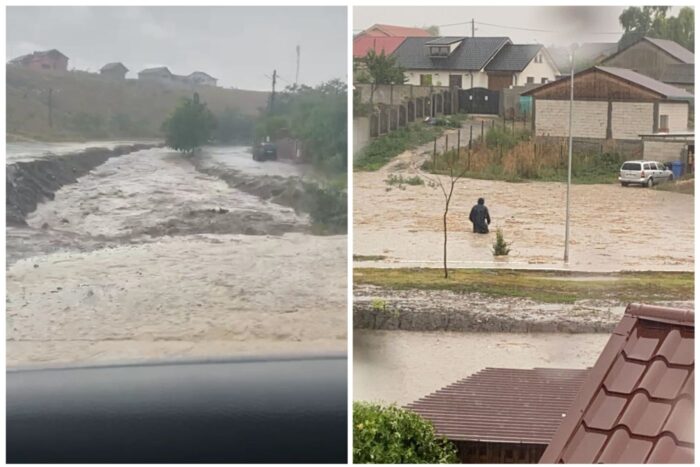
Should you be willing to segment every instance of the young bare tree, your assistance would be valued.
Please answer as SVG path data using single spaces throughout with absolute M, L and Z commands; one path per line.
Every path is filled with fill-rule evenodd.
M 445 202 L 443 216 L 443 261 L 444 277 L 448 278 L 447 257 L 447 232 L 448 234 L 447 219 L 451 200 L 454 193 L 455 186 L 459 180 L 465 176 L 468 170 L 468 166 L 463 162 L 456 150 L 454 156 L 450 153 L 446 153 L 442 161 L 446 166 L 446 173 L 447 179 L 443 176 L 436 175 L 435 177 L 429 177 L 425 174 L 424 177 L 431 181 L 433 185 L 439 186 L 443 193 Z

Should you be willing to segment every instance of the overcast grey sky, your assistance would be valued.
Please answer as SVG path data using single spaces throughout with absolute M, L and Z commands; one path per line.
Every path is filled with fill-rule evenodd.
M 203 71 L 219 79 L 219 85 L 243 89 L 268 90 L 271 86 L 267 77 L 276 68 L 281 77 L 279 85 L 283 86 L 294 81 L 296 66 L 296 46 L 301 45 L 300 83 L 312 85 L 335 78 L 347 81 L 347 16 L 346 7 L 119 7 L 7 7 L 7 59 L 38 50 L 56 48 L 69 57 L 69 68 L 96 71 L 107 62 L 120 61 L 130 70 L 127 77 L 134 77 L 142 68 L 165 65 L 175 74 L 187 74 L 196 70 Z
M 471 35 L 471 24 L 448 26 L 457 23 L 470 22 L 473 18 L 476 23 L 475 36 L 508 36 L 515 43 L 540 43 L 548 46 L 552 44 L 567 45 L 573 42 L 616 42 L 623 32 L 618 20 L 620 13 L 624 10 L 625 6 L 515 6 L 472 7 L 433 6 L 429 7 L 355 7 L 353 12 L 354 32 L 358 32 L 376 23 L 418 27 L 434 25 L 441 25 L 440 30 L 441 35 Z M 672 7 L 671 15 L 677 14 L 681 7 Z M 539 31 L 522 30 L 530 29 Z

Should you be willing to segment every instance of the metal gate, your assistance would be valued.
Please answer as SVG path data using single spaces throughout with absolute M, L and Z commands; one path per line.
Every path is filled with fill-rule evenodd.
M 472 88 L 465 90 L 459 90 L 459 105 L 461 113 L 478 114 L 499 114 L 499 105 L 500 91 L 492 91 L 485 88 Z

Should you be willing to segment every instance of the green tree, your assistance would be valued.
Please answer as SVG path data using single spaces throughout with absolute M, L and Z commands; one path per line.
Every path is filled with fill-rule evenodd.
M 440 33 L 439 26 L 435 25 L 431 25 L 431 26 L 424 28 L 429 34 L 431 36 L 435 37 L 440 35 Z
M 689 50 L 694 51 L 694 9 L 689 7 L 683 7 L 679 12 L 678 16 L 672 17 L 666 16 L 670 7 L 666 6 L 645 6 L 643 7 L 628 7 L 620 14 L 619 21 L 625 31 L 620 41 L 621 46 L 624 47 L 640 37 L 647 36 L 656 38 L 674 40 Z
M 372 83 L 377 84 L 402 84 L 406 82 L 404 74 L 404 69 L 397 65 L 397 57 L 386 56 L 383 50 L 378 55 L 374 50 L 370 50 L 364 58 L 364 62 Z
M 191 154 L 198 148 L 209 141 L 212 132 L 216 125 L 216 121 L 212 113 L 207 107 L 205 103 L 200 102 L 199 96 L 196 92 L 192 99 L 186 98 L 181 103 L 169 117 L 163 122 L 162 129 L 165 134 L 165 142 L 167 146 L 176 150 Z
M 449 441 L 436 436 L 434 428 L 431 423 L 423 419 L 416 413 L 393 406 L 383 407 L 378 405 L 361 402 L 354 402 L 353 407 L 353 463 L 392 463 L 396 464 L 417 463 L 457 463 L 456 447 Z
M 241 114 L 238 110 L 227 107 L 217 119 L 217 124 L 215 134 L 216 142 L 223 143 L 248 143 L 253 139 L 254 127 L 254 122 L 252 118 Z

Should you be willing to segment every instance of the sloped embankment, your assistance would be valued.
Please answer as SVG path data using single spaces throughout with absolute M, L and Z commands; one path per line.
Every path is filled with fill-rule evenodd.
M 45 200 L 52 200 L 56 191 L 65 185 L 75 183 L 79 178 L 105 162 L 110 158 L 163 145 L 139 144 L 117 146 L 113 149 L 99 148 L 90 148 L 82 152 L 13 163 L 6 166 L 6 225 L 26 226 L 26 215 L 35 210 L 38 204 Z

